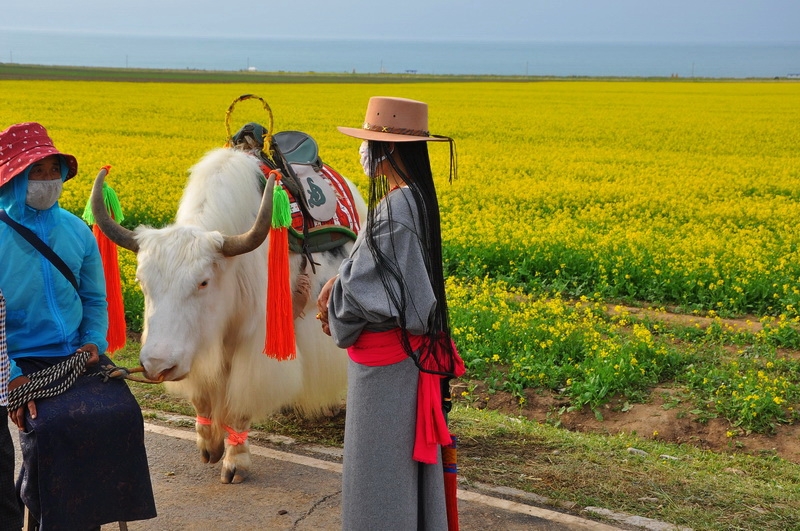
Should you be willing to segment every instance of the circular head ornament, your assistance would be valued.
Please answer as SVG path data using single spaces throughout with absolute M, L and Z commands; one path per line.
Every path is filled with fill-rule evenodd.
M 235 99 L 229 106 L 226 112 L 225 118 L 226 138 L 226 147 L 231 147 L 233 144 L 233 137 L 231 133 L 231 118 L 236 104 L 244 100 L 253 99 L 260 101 L 268 116 L 268 124 L 265 130 L 260 130 L 264 138 L 258 139 L 263 146 L 265 151 L 268 151 L 271 143 L 273 132 L 273 113 L 268 103 L 261 97 L 254 94 L 244 94 Z

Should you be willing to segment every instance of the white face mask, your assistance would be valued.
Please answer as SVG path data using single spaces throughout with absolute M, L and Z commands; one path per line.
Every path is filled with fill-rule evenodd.
M 369 178 L 370 174 L 369 154 L 368 145 L 368 141 L 364 140 L 360 146 L 359 151 L 360 157 L 360 161 L 364 172 Z
M 26 204 L 31 207 L 38 210 L 46 210 L 53 206 L 61 195 L 63 183 L 59 178 L 52 180 L 29 180 L 26 197 Z
M 369 177 L 373 176 L 370 171 L 369 144 L 367 140 L 364 140 L 361 145 L 359 149 L 360 158 L 361 164 L 365 174 Z M 375 167 L 383 161 L 388 158 L 385 154 L 375 161 Z M 389 152 L 393 154 L 393 149 Z

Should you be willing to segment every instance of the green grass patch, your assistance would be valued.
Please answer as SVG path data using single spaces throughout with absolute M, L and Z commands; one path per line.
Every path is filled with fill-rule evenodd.
M 459 474 L 469 481 L 510 487 L 544 496 L 556 501 L 577 503 L 578 507 L 593 506 L 646 517 L 699 530 L 783 530 L 800 528 L 800 469 L 794 464 L 773 456 L 716 453 L 685 445 L 678 445 L 643 439 L 627 434 L 612 436 L 574 432 L 489 411 L 456 406 L 450 414 L 451 431 L 459 437 Z M 629 447 L 647 452 L 643 456 L 630 453 Z
M 765 328 L 756 335 L 723 327 L 718 319 L 703 329 L 692 326 L 664 326 L 655 320 L 643 320 L 625 313 L 610 313 L 607 304 L 588 300 L 566 301 L 557 294 L 531 296 L 502 282 L 487 279 L 465 282 L 449 279 L 448 289 L 453 335 L 464 359 L 470 379 L 484 381 L 489 392 L 507 391 L 524 403 L 526 389 L 545 389 L 558 392 L 569 402 L 568 411 L 590 407 L 600 419 L 602 406 L 615 397 L 634 403 L 646 400 L 650 389 L 662 383 L 675 381 L 684 386 L 695 403 L 699 415 L 725 417 L 738 433 L 772 433 L 778 424 L 795 421 L 800 404 L 800 361 L 780 354 L 776 346 L 788 332 Z

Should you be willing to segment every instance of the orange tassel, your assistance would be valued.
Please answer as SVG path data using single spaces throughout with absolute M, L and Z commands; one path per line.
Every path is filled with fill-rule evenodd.
M 107 339 L 108 345 L 107 353 L 111 354 L 124 347 L 126 342 L 126 328 L 124 304 L 121 286 L 117 246 L 109 240 L 94 222 L 94 217 L 91 210 L 91 201 L 88 200 L 82 217 L 88 224 L 93 225 L 92 231 L 97 241 L 103 267 L 106 286 L 107 307 L 109 326 L 108 324 Z M 105 206 L 111 217 L 119 222 L 124 218 L 117 195 L 111 187 L 104 183 L 102 192 Z M 110 170 L 111 166 L 103 166 L 107 174 Z
M 111 354 L 124 347 L 126 342 L 126 327 L 124 306 L 119 271 L 117 246 L 100 230 L 98 226 L 94 225 L 92 230 L 97 241 L 103 266 L 107 295 L 109 324 L 107 333 L 108 353 Z
M 288 197 L 280 182 L 280 172 L 276 172 L 276 182 L 273 195 L 273 214 L 272 225 L 269 236 L 266 323 L 266 333 L 264 353 L 279 360 L 290 360 L 296 357 L 295 337 L 289 267 L 288 227 L 291 223 L 291 212 Z

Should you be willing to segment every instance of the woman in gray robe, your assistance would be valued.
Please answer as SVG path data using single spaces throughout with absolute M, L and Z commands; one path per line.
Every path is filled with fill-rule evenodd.
M 426 103 L 399 98 L 371 97 L 363 129 L 339 127 L 340 132 L 363 140 L 361 154 L 363 169 L 370 178 L 369 211 L 367 222 L 348 259 L 341 264 L 338 276 L 326 283 L 318 300 L 319 318 L 325 331 L 349 354 L 347 408 L 344 446 L 342 524 L 345 530 L 396 529 L 447 530 L 447 519 L 440 445 L 450 443 L 442 408 L 442 387 L 447 392 L 449 379 L 463 374 L 463 364 L 451 340 L 443 279 L 439 212 L 427 148 L 427 141 L 450 141 L 451 150 L 451 181 L 456 169 L 452 139 L 428 134 Z

